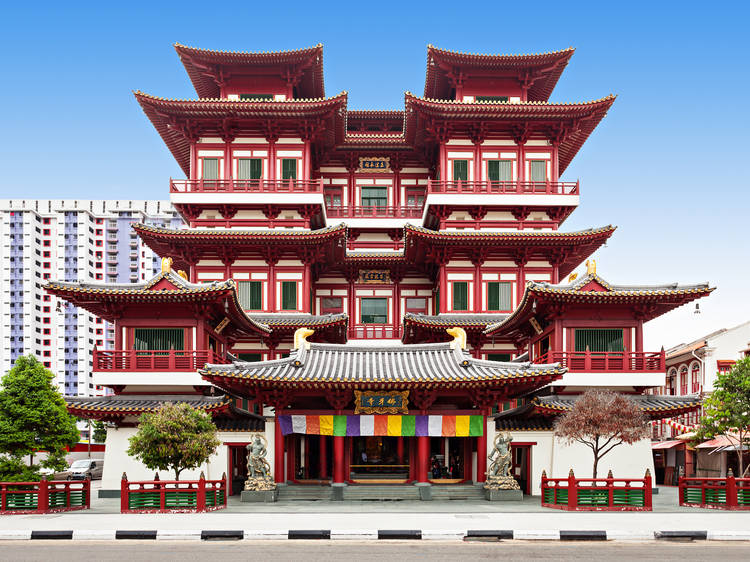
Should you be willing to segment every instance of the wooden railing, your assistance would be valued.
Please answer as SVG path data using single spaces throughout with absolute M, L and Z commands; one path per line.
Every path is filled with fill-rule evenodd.
M 323 179 L 308 180 L 296 179 L 279 179 L 275 180 L 259 179 L 250 180 L 234 179 L 215 180 L 201 179 L 188 179 L 180 180 L 170 179 L 170 193 L 179 193 L 207 192 L 224 193 L 323 193 Z
M 465 181 L 461 180 L 453 181 L 444 181 L 428 180 L 427 193 L 478 193 L 501 194 L 524 194 L 567 195 L 579 195 L 579 182 L 563 182 L 543 181 L 539 182 L 527 181 Z
M 326 212 L 329 218 L 369 218 L 373 217 L 382 218 L 420 218 L 423 213 L 423 206 L 404 206 L 400 207 L 390 206 L 326 206 Z
M 353 326 L 348 329 L 348 339 L 399 339 L 401 336 L 401 326 L 369 325 L 360 325 L 358 326 Z
M 41 513 L 50 513 L 86 509 L 90 509 L 90 480 L 74 481 L 49 481 L 43 479 L 38 482 L 0 482 L 0 514 Z
M 548 478 L 545 472 L 542 473 L 541 486 L 541 506 L 546 507 L 574 511 L 652 511 L 652 477 L 648 469 L 643 479 L 632 479 L 614 478 L 610 472 L 607 478 L 575 478 L 572 468 L 567 478 Z
M 211 350 L 115 350 L 94 348 L 93 353 L 93 371 L 142 371 L 146 372 L 155 371 L 195 371 L 201 368 L 207 363 L 228 363 L 225 358 Z
M 728 476 L 724 478 L 714 478 L 680 477 L 678 481 L 679 499 L 679 505 L 683 506 L 730 510 L 750 510 L 750 478 L 735 478 L 730 470 Z
M 123 473 L 121 484 L 121 513 L 202 512 L 211 511 L 226 508 L 227 502 L 227 485 L 226 474 L 219 480 L 206 480 L 202 472 L 198 480 L 187 481 L 173 480 L 160 480 L 157 473 L 154 480 L 133 482 L 127 481 L 127 475 Z
M 665 352 L 645 352 L 625 351 L 621 352 L 559 351 L 551 351 L 534 360 L 535 363 L 560 363 L 571 372 L 665 372 Z

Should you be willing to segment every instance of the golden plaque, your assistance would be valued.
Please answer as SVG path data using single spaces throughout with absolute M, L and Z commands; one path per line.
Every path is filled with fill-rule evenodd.
M 355 390 L 355 414 L 404 414 L 408 413 L 408 397 L 409 391 L 361 391 Z

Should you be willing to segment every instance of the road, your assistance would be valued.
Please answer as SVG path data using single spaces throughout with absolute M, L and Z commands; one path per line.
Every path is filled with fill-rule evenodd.
M 401 562 L 429 560 L 433 561 L 498 560 L 585 560 L 589 559 L 657 561 L 674 560 L 748 560 L 749 543 L 701 542 L 611 542 L 601 543 L 579 542 L 536 542 L 510 541 L 495 543 L 471 542 L 380 541 L 376 542 L 284 541 L 195 542 L 173 541 L 115 541 L 104 542 L 64 541 L 0 541 L 1 560 L 38 562 L 95 560 L 99 562 L 129 560 L 201 561 L 240 560 L 306 561 L 370 561 L 397 560 Z

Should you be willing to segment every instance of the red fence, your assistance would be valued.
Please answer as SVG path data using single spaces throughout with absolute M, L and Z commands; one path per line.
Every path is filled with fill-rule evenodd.
M 359 326 L 353 326 L 348 329 L 348 339 L 399 339 L 401 336 L 401 326 L 364 325 Z
M 652 478 L 648 469 L 643 479 L 632 479 L 612 478 L 611 470 L 607 478 L 576 478 L 572 470 L 567 478 L 547 478 L 546 473 L 542 473 L 541 489 L 542 497 L 541 502 L 543 507 L 553 508 L 574 511 L 652 511 Z
M 11 514 L 50 513 L 86 509 L 90 509 L 90 480 L 74 481 L 48 481 L 44 479 L 38 482 L 0 482 L 0 514 Z
M 368 218 L 372 217 L 383 218 L 421 218 L 423 211 L 423 206 L 404 206 L 400 207 L 394 206 L 331 206 L 326 208 L 326 213 L 329 218 Z
M 572 372 L 665 372 L 665 352 L 642 352 L 630 351 L 616 352 L 564 351 L 551 351 L 536 359 L 534 363 L 560 363 Z
M 276 180 L 256 179 L 243 180 L 239 179 L 211 180 L 206 179 L 180 180 L 171 179 L 170 184 L 170 193 L 177 193 L 208 192 L 223 193 L 239 192 L 244 193 L 302 193 L 307 192 L 322 193 L 323 189 L 322 179 L 305 180 L 301 179 L 280 179 Z
M 442 181 L 428 180 L 427 193 L 480 193 L 503 194 L 516 194 L 579 195 L 579 182 L 561 182 L 543 181 L 539 182 L 525 181 Z
M 227 504 L 227 483 L 226 474 L 222 474 L 222 480 L 206 480 L 202 472 L 198 480 L 191 481 L 169 480 L 160 480 L 157 474 L 154 480 L 131 482 L 127 480 L 127 476 L 124 472 L 121 482 L 121 513 L 151 513 L 206 512 L 225 508 Z
M 678 482 L 679 502 L 680 506 L 696 507 L 731 510 L 750 510 L 750 478 L 735 478 L 730 470 L 729 475 L 725 478 L 710 478 L 680 477 Z
M 120 350 L 98 349 L 93 350 L 93 371 L 195 371 L 201 368 L 207 363 L 228 363 L 225 358 L 211 350 Z

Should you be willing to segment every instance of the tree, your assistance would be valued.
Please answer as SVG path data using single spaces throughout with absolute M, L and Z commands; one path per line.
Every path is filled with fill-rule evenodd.
M 714 384 L 714 391 L 704 400 L 704 414 L 701 419 L 696 435 L 697 439 L 710 439 L 722 434 L 735 445 L 738 456 L 739 476 L 744 476 L 749 470 L 744 464 L 743 447 L 750 448 L 750 357 L 745 357 L 737 362 L 729 372 L 719 373 Z
M 93 431 L 92 438 L 93 442 L 100 443 L 106 442 L 107 430 L 103 422 L 98 420 L 93 423 Z
M 41 450 L 46 451 L 48 456 L 40 465 L 55 470 L 62 470 L 66 467 L 65 450 L 78 442 L 80 437 L 75 418 L 68 413 L 64 399 L 53 383 L 54 375 L 32 356 L 23 356 L 18 358 L 9 372 L 2 377 L 0 393 L 0 453 L 5 455 L 0 464 L 0 478 L 16 480 L 25 479 L 38 479 L 38 468 L 33 465 L 33 454 Z M 22 458 L 30 455 L 30 462 L 27 468 Z
M 147 467 L 154 470 L 174 470 L 176 481 L 183 470 L 197 468 L 213 454 L 220 444 L 217 435 L 217 430 L 209 415 L 205 412 L 197 410 L 185 403 L 165 403 L 156 412 L 141 414 L 137 433 L 129 439 L 128 454 L 139 459 Z
M 624 396 L 610 391 L 592 390 L 586 392 L 576 401 L 571 409 L 559 417 L 555 425 L 555 436 L 568 443 L 578 442 L 590 448 L 594 454 L 593 471 L 593 478 L 597 477 L 598 464 L 603 457 L 620 444 L 631 444 L 647 437 L 649 433 L 646 417 L 635 403 Z

